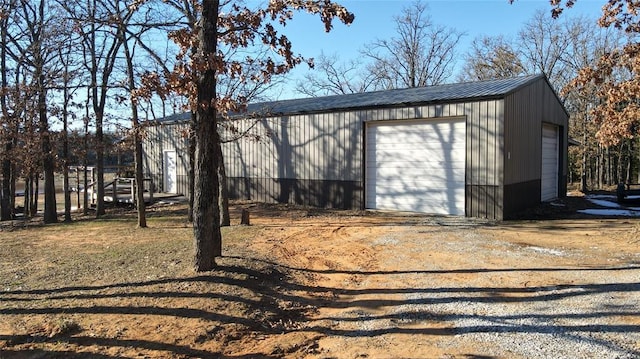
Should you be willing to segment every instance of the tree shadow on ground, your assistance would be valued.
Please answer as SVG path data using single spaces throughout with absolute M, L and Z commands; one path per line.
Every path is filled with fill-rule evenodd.
M 169 322 L 176 319 L 193 320 L 222 332 L 225 325 L 233 324 L 242 328 L 242 332 L 233 336 L 215 335 L 194 338 L 188 343 L 181 343 L 90 335 L 81 329 L 77 332 L 52 335 L 31 332 L 0 336 L 2 358 L 55 355 L 83 358 L 83 351 L 96 347 L 144 352 L 165 353 L 171 357 L 276 358 L 291 354 L 275 347 L 269 352 L 236 355 L 210 351 L 199 345 L 210 340 L 220 340 L 228 344 L 250 338 L 274 337 L 300 331 L 322 336 L 374 337 L 391 334 L 441 336 L 452 336 L 473 333 L 497 333 L 542 334 L 590 338 L 592 343 L 638 356 L 640 351 L 621 347 L 613 341 L 592 337 L 596 334 L 640 334 L 638 322 L 640 315 L 635 307 L 610 305 L 595 311 L 577 311 L 563 313 L 527 312 L 493 314 L 438 312 L 439 305 L 463 302 L 473 304 L 504 305 L 515 303 L 547 304 L 573 297 L 588 299 L 601 295 L 640 294 L 640 282 L 544 285 L 531 287 L 461 286 L 410 288 L 401 286 L 378 288 L 329 287 L 297 281 L 299 272 L 325 275 L 346 274 L 363 276 L 395 276 L 402 274 L 420 276 L 428 284 L 430 276 L 469 273 L 507 272 L 520 273 L 524 276 L 541 272 L 637 271 L 640 275 L 640 267 L 631 266 L 610 268 L 511 268 L 420 271 L 313 271 L 302 268 L 294 268 L 263 260 L 237 257 L 223 257 L 217 270 L 203 275 L 101 285 L 82 285 L 59 288 L 41 288 L 3 291 L 0 300 L 0 316 L 30 318 L 53 316 L 106 317 L 152 316 Z M 350 315 L 325 316 L 319 313 L 320 308 L 338 309 Z M 349 323 L 383 323 L 379 326 L 350 329 Z M 594 320 L 606 320 L 606 324 L 583 324 Z M 465 320 L 483 324 L 456 325 Z M 111 358 L 104 351 L 92 357 Z M 60 349 L 60 343 L 75 350 Z M 625 323 L 619 318 L 633 318 Z M 227 310 L 232 307 L 240 308 L 234 311 Z

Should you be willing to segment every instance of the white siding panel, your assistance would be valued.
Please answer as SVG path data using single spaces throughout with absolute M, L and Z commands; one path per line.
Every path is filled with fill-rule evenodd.
M 542 128 L 542 165 L 541 188 L 541 201 L 547 201 L 556 198 L 558 193 L 558 171 L 559 167 L 558 158 L 559 153 L 558 148 L 558 127 L 552 125 L 544 124 Z
M 439 214 L 465 215 L 465 120 L 461 118 L 369 123 L 367 128 L 366 171 L 366 208 L 397 210 Z

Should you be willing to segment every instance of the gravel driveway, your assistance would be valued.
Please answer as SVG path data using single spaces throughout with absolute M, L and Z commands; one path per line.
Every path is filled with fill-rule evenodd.
M 319 343 L 317 358 L 382 357 L 437 358 L 640 358 L 640 256 L 636 250 L 637 241 L 627 235 L 635 222 L 586 220 L 546 222 L 515 222 L 503 224 L 487 224 L 458 221 L 448 223 L 435 224 L 430 220 L 403 226 L 337 226 L 341 233 L 333 238 L 337 243 L 327 240 L 327 235 L 318 232 L 316 240 L 312 231 L 298 235 L 299 245 L 296 251 L 287 246 L 287 254 L 279 259 L 295 268 L 316 273 L 306 284 L 332 299 L 318 302 L 318 314 L 306 325 L 306 329 L 327 335 Z M 271 253 L 279 253 L 281 243 L 276 245 Z

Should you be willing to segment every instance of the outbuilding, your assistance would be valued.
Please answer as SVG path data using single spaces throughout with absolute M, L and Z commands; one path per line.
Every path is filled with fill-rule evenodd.
M 246 117 L 227 121 L 222 137 L 228 140 L 223 147 L 230 198 L 346 209 L 374 209 L 486 218 L 499 220 L 511 217 L 526 208 L 566 195 L 567 175 L 568 114 L 544 74 L 504 79 L 260 103 L 250 105 Z M 188 194 L 188 142 L 183 135 L 188 125 L 189 113 L 163 119 L 149 129 L 144 145 L 145 172 L 163 192 Z

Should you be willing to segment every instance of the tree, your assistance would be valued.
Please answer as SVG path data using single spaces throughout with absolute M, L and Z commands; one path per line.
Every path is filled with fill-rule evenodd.
M 456 49 L 463 35 L 452 28 L 434 24 L 427 13 L 427 5 L 417 0 L 411 7 L 404 8 L 402 14 L 394 18 L 397 36 L 389 39 L 380 39 L 366 46 L 363 54 L 372 61 L 368 70 L 378 79 L 382 80 L 387 88 L 400 88 L 425 86 L 442 84 L 451 76 L 456 59 Z
M 526 72 L 530 74 L 539 73 L 545 74 L 556 91 L 560 91 L 568 82 L 572 76 L 571 68 L 566 64 L 567 52 L 571 45 L 572 38 L 567 35 L 566 29 L 561 22 L 551 18 L 542 11 L 537 11 L 532 18 L 524 24 L 523 28 L 519 31 L 517 40 L 520 57 Z
M 135 7 L 128 7 L 128 11 L 117 19 L 118 28 L 117 32 L 123 45 L 126 64 L 127 84 L 129 91 L 129 99 L 131 110 L 131 127 L 133 140 L 135 163 L 135 203 L 138 217 L 137 226 L 141 228 L 147 228 L 144 196 L 144 186 L 141 127 L 138 112 L 138 103 L 133 94 L 136 87 L 135 81 L 136 79 L 133 62 L 134 61 L 132 49 L 130 49 L 129 40 L 127 32 L 128 22 L 132 17 Z
M 216 82 L 218 97 L 225 98 L 241 98 L 246 102 L 258 99 L 270 86 L 270 83 L 252 80 L 260 77 L 261 70 L 259 59 L 267 57 L 270 50 L 253 47 L 249 49 L 230 46 L 220 47 L 221 57 L 234 62 L 236 70 L 241 69 L 242 77 L 227 73 L 217 74 Z M 195 131 L 195 116 L 197 109 L 193 107 L 194 102 L 190 101 L 191 107 L 185 107 L 191 111 L 191 129 L 186 135 L 189 140 L 189 220 L 193 223 L 194 177 L 195 140 L 192 138 Z M 166 1 L 168 5 L 182 15 L 184 27 L 187 33 L 195 34 L 199 6 L 196 2 L 184 1 Z M 226 179 L 225 163 L 219 162 L 217 170 L 219 181 L 219 194 L 220 222 L 221 226 L 230 226 L 230 220 Z M 148 72 L 142 78 L 148 85 L 136 90 L 137 96 L 149 99 L 153 94 L 152 89 L 159 90 L 158 94 L 164 100 L 171 92 L 166 90 L 166 86 L 156 72 Z M 165 60 L 156 54 L 154 50 L 139 42 L 157 62 L 165 74 L 171 73 Z M 188 53 L 193 54 L 197 52 L 197 42 L 192 42 L 184 45 L 183 54 L 177 57 L 181 58 Z M 182 85 L 169 85 L 170 90 L 184 95 L 190 96 Z M 229 129 L 234 127 L 228 125 L 231 119 L 227 118 L 220 124 L 219 129 Z M 232 1 L 228 0 L 218 4 L 222 12 L 225 7 L 229 7 Z M 174 25 L 178 22 L 169 22 L 165 25 Z M 186 82 L 177 79 L 177 84 Z M 222 148 L 217 146 L 221 156 Z M 181 75 L 173 76 L 179 78 Z M 180 34 L 180 30 L 175 33 Z
M 570 113 L 569 137 L 580 140 L 580 146 L 573 146 L 569 148 L 570 162 L 580 181 L 582 190 L 586 191 L 589 187 L 596 187 L 598 176 L 594 175 L 596 163 L 604 163 L 597 158 L 603 153 L 595 136 L 597 129 L 589 113 L 594 104 L 598 102 L 597 87 L 592 84 L 589 88 L 585 87 L 582 91 L 575 91 L 569 86 L 565 86 L 560 93 L 565 99 L 565 106 Z M 570 74 L 570 78 L 575 78 L 582 68 L 593 65 L 602 55 L 618 47 L 624 40 L 624 34 L 616 30 L 599 28 L 594 25 L 597 20 L 583 17 L 577 17 L 564 22 L 564 36 L 570 40 L 562 60 Z
M 145 208 L 142 146 L 143 128 L 139 114 L 140 100 L 148 99 L 150 103 L 151 94 L 144 90 L 139 90 L 144 86 L 137 83 L 141 78 L 134 63 L 140 59 L 136 54 L 136 49 L 141 49 L 168 72 L 168 70 L 156 50 L 152 49 L 144 40 L 144 35 L 163 28 L 174 26 L 178 22 L 169 18 L 167 14 L 157 10 L 156 3 L 149 0 L 143 0 L 130 4 L 125 1 L 113 1 L 112 25 L 115 29 L 115 36 L 121 44 L 123 54 L 126 80 L 122 81 L 125 93 L 119 97 L 122 102 L 128 102 L 131 115 L 131 127 L 130 131 L 134 156 L 135 198 L 134 202 L 137 209 L 138 218 L 137 227 L 142 228 L 147 228 Z M 150 60 L 143 64 L 148 65 Z M 161 16 L 164 20 L 158 20 Z
M 321 54 L 319 58 L 313 62 L 315 71 L 311 71 L 304 75 L 304 79 L 296 83 L 296 90 L 300 93 L 307 96 L 317 96 L 336 95 L 353 93 L 357 93 L 381 89 L 383 85 L 381 80 L 377 78 L 374 74 L 364 71 L 365 65 L 361 59 L 351 60 L 340 62 L 337 55 L 330 55 Z
M 54 25 L 54 20 L 57 16 L 57 8 L 45 0 L 34 1 L 20 0 L 17 4 L 15 13 L 17 33 L 9 38 L 12 49 L 8 51 L 14 62 L 19 63 L 27 73 L 29 80 L 27 90 L 32 92 L 34 100 L 37 119 L 39 140 L 41 147 L 42 170 L 44 175 L 44 223 L 50 223 L 57 222 L 56 194 L 54 173 L 56 165 L 54 151 L 49 125 L 48 97 L 52 82 L 60 71 L 57 66 L 55 49 L 60 47 L 60 28 Z
M 61 76 L 62 103 L 59 111 L 63 126 L 61 135 L 62 137 L 62 163 L 63 181 L 64 203 L 64 222 L 71 222 L 71 192 L 69 176 L 70 155 L 69 136 L 69 128 L 70 122 L 74 115 L 70 112 L 73 105 L 73 98 L 74 94 L 78 88 L 73 86 L 72 83 L 79 75 L 77 66 L 74 62 L 74 57 L 69 47 L 62 47 L 58 49 L 58 58 L 63 68 Z M 70 36 L 67 40 L 71 41 L 73 40 Z
M 630 179 L 634 144 L 638 142 L 638 131 L 640 127 L 640 104 L 636 96 L 640 91 L 640 80 L 638 76 L 640 69 L 640 44 L 638 35 L 640 34 L 640 19 L 638 15 L 640 3 L 629 0 L 611 0 L 605 2 L 601 16 L 598 23 L 602 28 L 623 31 L 626 35 L 626 41 L 612 49 L 605 49 L 604 53 L 594 62 L 584 65 L 564 89 L 565 93 L 573 92 L 583 99 L 591 98 L 590 110 L 585 111 L 583 131 L 587 131 L 586 118 L 597 128 L 595 136 L 600 146 L 597 156 L 596 179 L 599 184 L 615 181 L 624 181 Z M 565 9 L 573 6 L 577 0 L 560 0 L 552 2 L 552 17 L 558 18 Z M 623 172 L 623 161 L 627 161 L 626 176 Z M 583 187 L 585 187 L 586 170 L 583 169 Z M 585 147 L 583 157 L 586 168 L 587 154 Z M 640 179 L 640 157 L 638 166 Z M 618 151 L 610 151 L 615 146 Z
M 510 43 L 501 36 L 494 37 L 486 36 L 475 38 L 472 43 L 471 48 L 465 57 L 465 63 L 461 73 L 458 77 L 460 81 L 473 81 L 516 77 L 526 73 L 524 65 L 519 57 L 517 49 Z
M 526 74 L 534 74 L 541 73 L 545 74 L 554 88 L 559 92 L 572 76 L 572 68 L 568 65 L 569 53 L 575 39 L 570 34 L 576 31 L 584 30 L 589 25 L 576 22 L 561 22 L 550 18 L 541 11 L 538 11 L 525 23 L 514 41 L 509 41 L 501 36 L 492 37 L 486 36 L 477 38 L 473 41 L 471 50 L 465 55 L 465 65 L 459 78 L 463 80 L 479 80 L 514 77 Z
M 583 67 L 576 78 L 570 82 L 567 88 L 577 91 L 592 91 L 595 85 L 598 101 L 590 112 L 599 128 L 596 136 L 601 144 L 608 146 L 619 144 L 623 139 L 631 139 L 635 137 L 640 127 L 640 105 L 636 96 L 640 91 L 640 43 L 637 38 L 640 33 L 640 18 L 637 14 L 640 10 L 640 2 L 629 0 L 611 0 L 604 3 L 602 15 L 597 23 L 602 27 L 619 29 L 625 32 L 628 37 L 627 42 L 622 46 L 607 52 L 602 55 L 595 64 Z M 567 8 L 573 7 L 577 0 L 552 1 L 552 16 L 557 17 Z
M 623 39 L 621 32 L 617 30 L 597 28 L 595 19 L 584 17 L 570 18 L 564 17 L 554 19 L 542 12 L 538 12 L 525 23 L 513 42 L 500 38 L 479 38 L 474 41 L 472 50 L 467 54 L 465 68 L 459 78 L 463 80 L 498 78 L 504 76 L 510 76 L 509 71 L 504 71 L 502 64 L 513 65 L 522 71 L 512 75 L 542 73 L 548 77 L 570 114 L 569 136 L 580 141 L 582 145 L 569 147 L 569 166 L 572 170 L 570 179 L 581 179 L 583 189 L 587 189 L 589 182 L 598 186 L 608 182 L 603 177 L 614 178 L 609 168 L 617 169 L 622 168 L 623 159 L 629 157 L 627 153 L 631 146 L 618 147 L 619 151 L 605 151 L 595 138 L 594 117 L 588 112 L 599 100 L 596 92 L 597 86 L 592 84 L 582 92 L 566 86 L 573 78 L 577 77 L 580 69 L 593 65 L 603 54 L 614 49 L 621 44 Z M 497 57 L 514 59 L 506 62 L 491 61 Z M 616 166 L 604 166 L 610 162 Z M 482 74 L 478 69 L 485 70 Z
M 2 180 L 0 184 L 0 220 L 10 220 L 13 216 L 13 208 L 12 199 L 16 197 L 11 188 L 11 182 L 14 174 L 12 170 L 11 151 L 12 153 L 14 139 L 12 126 L 14 122 L 10 113 L 8 98 L 8 91 L 9 87 L 8 76 L 8 64 L 7 43 L 9 38 L 8 33 L 10 23 L 9 19 L 13 9 L 14 5 L 12 1 L 3 1 L 0 11 L 0 112 L 0 117 L 1 121 L 0 130 L 0 145 L 2 149 L 0 153 L 0 157 Z
M 65 9 L 69 18 L 74 22 L 75 30 L 81 38 L 81 49 L 83 56 L 83 63 L 89 77 L 88 91 L 92 110 L 95 117 L 95 143 L 97 179 L 95 184 L 96 200 L 96 215 L 101 216 L 105 214 L 104 196 L 104 155 L 105 151 L 104 130 L 105 111 L 109 93 L 112 88 L 111 78 L 117 63 L 119 52 L 122 45 L 122 38 L 117 35 L 117 24 L 112 20 L 120 16 L 117 7 L 122 1 L 82 0 L 59 1 Z
M 582 92 L 592 88 L 592 84 L 596 85 L 599 102 L 590 112 L 599 127 L 596 137 L 605 146 L 617 145 L 624 139 L 632 139 L 637 136 L 640 128 L 640 103 L 637 98 L 640 91 L 640 44 L 637 37 L 640 32 L 640 22 L 636 14 L 640 7 L 640 3 L 621 1 L 610 1 L 603 9 L 603 14 L 599 22 L 600 26 L 617 28 L 624 30 L 629 36 L 628 42 L 623 46 L 603 54 L 595 65 L 583 68 L 576 79 L 571 83 L 572 87 Z M 622 5 L 626 3 L 626 12 Z
M 285 35 L 279 35 L 271 21 L 276 21 L 283 25 L 292 18 L 294 10 L 303 10 L 320 15 L 326 31 L 332 28 L 332 20 L 336 17 L 346 23 L 353 21 L 354 16 L 343 7 L 326 0 L 276 0 L 272 1 L 264 8 L 255 10 L 236 4 L 231 5 L 231 12 L 220 14 L 218 0 L 203 0 L 202 5 L 201 16 L 194 35 L 185 31 L 175 37 L 184 49 L 190 49 L 188 39 L 195 40 L 197 44 L 197 52 L 189 54 L 192 66 L 189 70 L 187 62 L 177 65 L 177 75 L 172 78 L 178 81 L 187 79 L 188 88 L 193 90 L 191 98 L 196 103 L 194 130 L 195 150 L 194 219 L 194 238 L 196 250 L 194 264 L 196 271 L 207 271 L 215 268 L 215 257 L 221 255 L 220 215 L 218 201 L 219 192 L 217 166 L 223 160 L 217 148 L 220 144 L 218 129 L 218 115 L 243 106 L 243 99 L 219 98 L 216 85 L 217 74 L 228 74 L 243 77 L 242 68 L 237 62 L 225 60 L 221 55 L 220 49 L 225 46 L 236 47 L 248 47 L 258 41 L 272 48 L 275 56 L 255 61 L 263 69 L 252 81 L 268 83 L 274 74 L 282 74 L 304 61 L 302 57 L 294 55 L 290 42 Z

